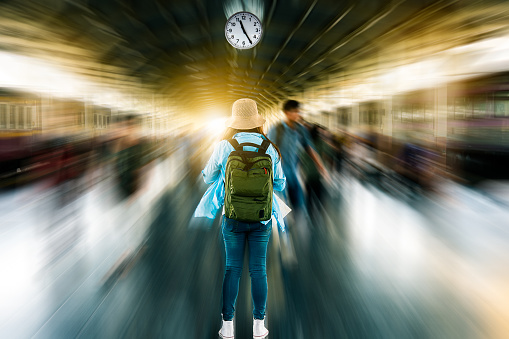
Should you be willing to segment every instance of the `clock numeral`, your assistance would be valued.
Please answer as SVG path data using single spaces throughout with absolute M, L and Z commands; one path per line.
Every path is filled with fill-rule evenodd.
M 246 20 L 246 16 L 242 16 L 242 20 Z
M 232 40 L 234 37 L 234 35 L 231 35 Z
M 250 16 L 249 20 L 251 23 L 252 18 Z
M 231 23 L 232 26 L 236 26 L 236 23 Z
M 232 29 L 227 30 L 231 33 L 232 31 Z
M 256 28 L 255 32 L 259 32 L 259 30 L 260 29 Z
M 237 44 L 239 41 L 239 39 L 237 39 Z
M 252 37 L 256 39 L 257 37 L 257 35 L 255 35 Z
M 257 22 L 254 22 L 254 26 L 257 26 Z
M 242 44 L 245 45 L 245 41 L 243 41 Z
M 238 18 L 236 18 L 236 22 L 240 22 L 240 19 Z

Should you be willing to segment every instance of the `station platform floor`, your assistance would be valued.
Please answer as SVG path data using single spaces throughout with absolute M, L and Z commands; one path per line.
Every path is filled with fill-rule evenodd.
M 441 194 L 409 200 L 382 192 L 353 178 L 341 176 L 326 203 L 323 217 L 315 223 L 288 223 L 292 247 L 281 247 L 277 231 L 273 232 L 268 253 L 268 278 L 269 290 L 266 322 L 271 338 L 506 338 L 509 327 L 509 209 L 503 200 L 445 181 Z M 224 248 L 217 219 L 210 227 L 188 222 L 205 186 L 186 180 L 172 180 L 159 176 L 154 185 L 165 188 L 147 200 L 129 205 L 114 203 L 112 181 L 102 180 L 63 208 L 57 207 L 60 194 L 37 185 L 0 194 L 0 266 L 2 270 L 0 291 L 0 338 L 216 338 L 220 326 L 221 290 L 224 265 Z M 235 317 L 236 339 L 251 338 L 252 323 L 249 274 L 245 263 Z M 139 219 L 126 228 L 123 223 L 131 218 Z M 138 215 L 127 215 L 134 209 Z

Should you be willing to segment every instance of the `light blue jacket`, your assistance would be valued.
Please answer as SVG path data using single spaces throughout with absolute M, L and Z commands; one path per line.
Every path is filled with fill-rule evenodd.
M 224 187 L 225 169 L 228 156 L 234 149 L 227 140 L 223 140 L 216 145 L 212 155 L 202 173 L 206 184 L 211 184 L 203 196 L 194 213 L 194 217 L 206 217 L 210 219 L 214 219 L 218 211 L 223 207 L 225 194 Z M 276 150 L 271 144 L 266 153 L 271 156 L 273 165 L 274 181 L 273 185 L 274 191 L 281 191 L 285 188 L 286 182 L 286 178 L 283 172 L 280 159 Z M 261 145 L 263 138 L 262 134 L 255 133 L 241 132 L 234 135 L 234 138 L 240 143 L 252 143 Z M 280 207 L 274 196 L 272 206 L 272 213 L 281 231 L 285 233 L 285 226 L 283 218 L 280 211 Z M 256 151 L 256 148 L 251 146 L 244 146 L 244 151 Z M 262 222 L 266 224 L 271 220 Z

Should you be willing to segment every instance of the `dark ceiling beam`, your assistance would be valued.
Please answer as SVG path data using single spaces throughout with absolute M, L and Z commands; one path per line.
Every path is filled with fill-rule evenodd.
M 267 94 L 268 96 L 272 97 L 273 100 L 278 103 L 279 102 L 284 100 L 288 98 L 288 94 L 286 93 L 282 93 L 279 91 L 270 91 L 266 89 L 263 89 L 263 92 Z
M 256 97 L 264 107 L 268 110 L 275 105 L 277 105 L 278 104 L 268 98 L 262 93 L 256 93 Z
M 261 76 L 259 80 L 253 88 L 257 86 L 259 83 L 265 76 L 270 70 L 272 66 L 278 58 L 281 53 L 295 34 L 305 21 L 316 5 L 317 4 L 317 0 L 315 0 L 309 7 L 299 22 L 294 28 L 278 51 Z
M 341 13 L 332 20 L 332 22 L 327 25 L 325 29 L 320 32 L 302 51 L 294 60 L 291 64 L 287 65 L 283 72 L 279 74 L 279 75 L 276 81 L 285 76 L 288 71 L 291 70 L 296 63 L 320 40 L 333 28 L 349 13 L 351 12 L 354 7 L 354 4 L 351 4 L 345 11 Z
M 213 55 L 213 49 L 214 51 L 212 38 L 210 32 L 211 32 L 210 23 L 208 19 L 206 9 L 202 1 L 199 0 L 196 2 L 199 14 L 201 16 L 200 25 L 202 32 L 207 38 L 207 40 L 209 44 L 209 49 L 212 55 Z
M 270 25 L 275 9 L 277 2 L 277 0 L 273 0 L 269 12 L 269 14 L 265 17 L 267 18 L 265 21 L 265 27 L 267 27 Z M 258 52 L 258 47 L 261 45 L 257 45 L 253 50 L 253 52 L 250 58 L 249 59 L 249 70 L 251 70 L 252 69 L 253 61 L 256 57 Z M 246 70 L 246 74 L 248 73 Z
M 172 35 L 176 37 L 179 40 L 185 45 L 187 50 L 191 49 L 190 48 L 186 38 L 184 36 L 180 28 L 176 23 L 176 21 L 171 11 L 167 10 L 163 4 L 164 1 L 160 0 L 155 0 L 156 7 L 158 8 L 159 12 L 170 26 L 171 28 L 168 33 L 173 33 Z M 192 57 L 188 56 L 191 60 L 195 60 Z
M 401 0 L 395 3 L 391 3 L 382 11 L 371 20 L 365 23 L 354 31 L 343 38 L 326 51 L 324 52 L 317 58 L 318 60 L 306 66 L 304 71 L 300 73 L 296 76 L 295 80 L 289 82 L 292 83 L 302 76 L 308 73 L 316 66 L 322 62 L 333 53 L 372 27 L 393 12 L 395 8 L 402 4 L 406 0 Z
M 377 44 L 381 46 L 386 46 L 394 44 L 394 37 L 401 31 L 414 31 L 418 29 L 415 27 L 422 23 L 429 25 L 435 25 L 436 16 L 438 12 L 450 6 L 451 2 L 444 2 L 440 1 L 439 3 L 434 3 L 418 12 L 409 19 L 403 22 L 402 24 L 392 28 L 377 39 Z M 331 73 L 339 72 L 348 68 L 349 64 L 353 63 L 361 59 L 362 55 L 367 53 L 374 47 L 370 45 L 368 46 L 362 47 L 347 56 L 342 58 L 338 63 L 329 68 Z M 396 55 L 389 59 L 385 62 L 394 62 L 402 64 L 408 63 L 408 58 L 401 59 L 399 55 Z M 407 35 L 407 40 L 410 40 Z

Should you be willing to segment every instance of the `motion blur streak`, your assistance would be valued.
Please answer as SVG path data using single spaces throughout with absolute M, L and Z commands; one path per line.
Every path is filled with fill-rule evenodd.
M 80 165 L 78 173 L 56 182 L 50 176 L 2 193 L 1 254 L 3 273 L 0 334 L 5 337 L 63 338 L 72 337 L 164 337 L 182 335 L 192 338 L 209 338 L 214 336 L 219 325 L 220 296 L 224 257 L 218 222 L 202 223 L 190 217 L 205 187 L 198 174 L 210 152 L 210 136 L 181 130 L 177 142 L 156 143 L 149 140 L 140 165 L 139 186 L 132 192 L 118 186 L 122 179 L 122 147 L 137 126 L 127 119 L 117 128 L 113 152 L 105 152 L 103 144 L 79 157 L 87 157 L 88 165 Z M 509 261 L 507 225 L 509 196 L 492 196 L 443 178 L 429 192 L 394 177 L 383 184 L 365 178 L 366 173 L 348 155 L 346 146 L 340 171 L 336 160 L 328 163 L 332 178 L 319 202 L 309 205 L 309 220 L 289 222 L 290 245 L 279 244 L 277 231 L 270 244 L 268 270 L 269 283 L 268 324 L 271 334 L 278 338 L 334 337 L 371 338 L 380 334 L 384 337 L 479 337 L 502 338 L 509 329 L 507 303 L 509 292 L 505 287 L 508 277 L 505 268 Z M 237 310 L 236 327 L 239 337 L 250 335 L 251 303 L 247 272 L 244 272 Z M 59 149 L 74 145 L 68 142 Z
M 235 99 L 254 98 L 269 130 L 284 117 L 281 103 L 290 98 L 302 103 L 300 118 L 326 171 L 319 170 L 307 153 L 300 154 L 299 182 L 305 191 L 306 210 L 286 216 L 288 234 L 280 234 L 275 226 L 270 240 L 267 267 L 269 291 L 266 322 L 271 339 L 402 338 L 508 338 L 509 326 L 509 12 L 506 0 L 467 1 L 305 0 L 197 0 L 193 1 L 57 0 L 7 0 L 0 3 L 0 270 L 0 338 L 216 338 L 221 322 L 221 296 L 225 256 L 219 221 L 191 217 L 206 188 L 200 174 L 224 130 L 224 122 Z M 263 39 L 253 50 L 235 50 L 224 39 L 226 17 L 242 10 L 254 12 L 263 22 Z M 251 338 L 252 321 L 249 276 L 246 259 L 235 317 L 236 339 Z

